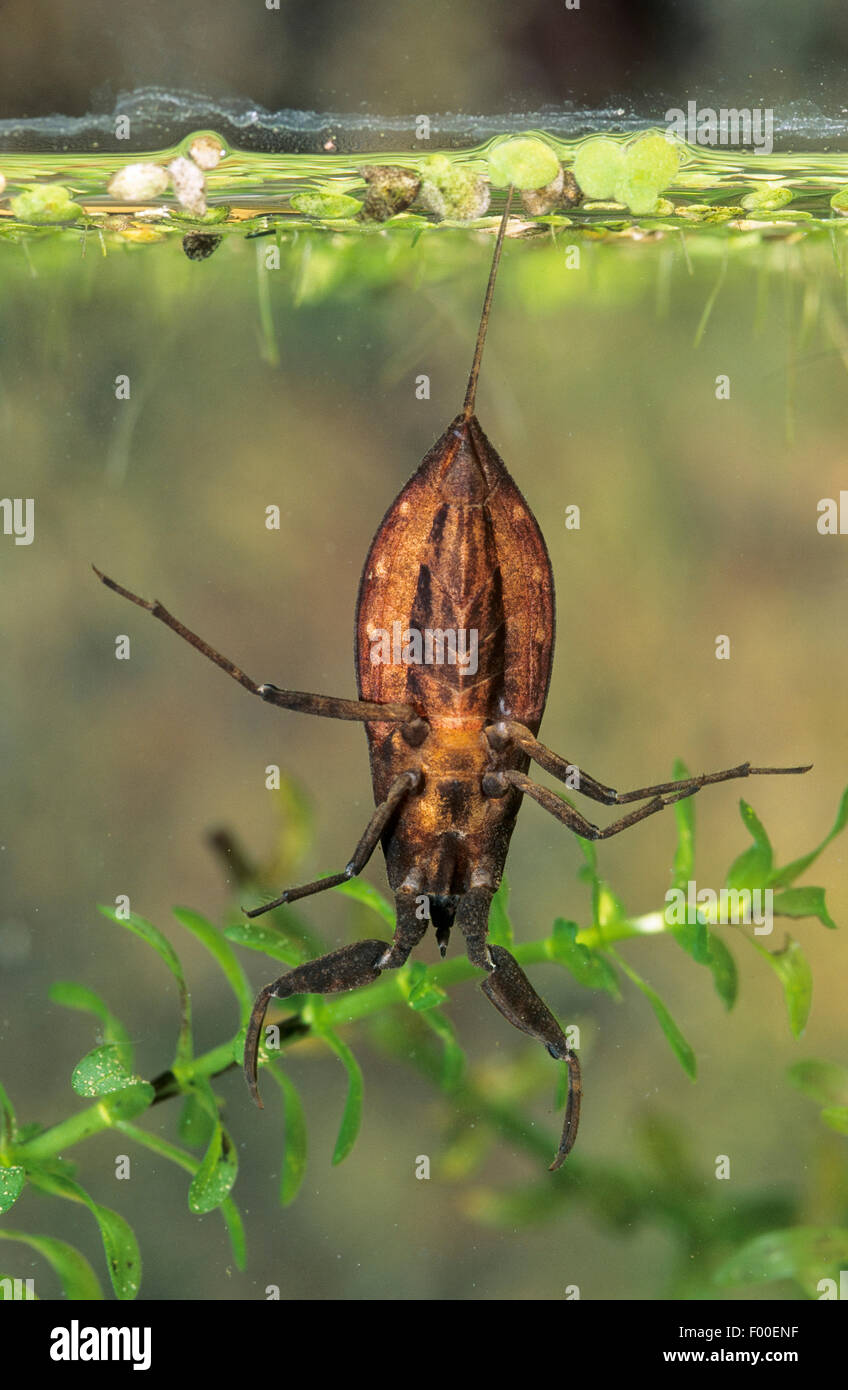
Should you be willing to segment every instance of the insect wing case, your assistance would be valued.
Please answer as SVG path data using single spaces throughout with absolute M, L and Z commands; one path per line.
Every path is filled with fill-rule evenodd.
M 554 639 L 554 587 L 549 557 L 539 526 L 503 462 L 486 437 L 475 416 L 458 415 L 429 452 L 387 512 L 369 550 L 360 582 L 356 619 L 357 682 L 361 699 L 412 704 L 437 734 L 463 733 L 467 738 L 498 718 L 510 717 L 537 731 L 544 709 L 550 677 Z M 371 722 L 367 725 L 375 798 L 381 801 L 409 750 L 397 726 Z M 458 649 L 467 661 L 432 660 L 402 660 L 404 633 L 420 634 L 420 655 L 427 656 L 426 632 L 461 634 Z M 410 642 L 406 654 L 418 658 L 419 652 Z M 429 650 L 439 656 L 437 640 Z

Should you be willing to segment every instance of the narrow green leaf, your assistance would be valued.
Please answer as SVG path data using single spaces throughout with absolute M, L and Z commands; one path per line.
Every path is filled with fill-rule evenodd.
M 593 896 L 594 924 L 603 935 L 605 927 L 614 927 L 627 920 L 627 914 L 622 902 L 607 883 L 599 879 L 596 882 Z
M 672 885 L 685 891 L 688 883 L 693 878 L 695 842 L 695 812 L 694 797 L 688 797 L 673 804 L 677 830 L 677 843 L 672 872 Z M 690 775 L 687 767 L 682 760 L 676 759 L 672 771 L 672 781 L 686 780 Z
M 812 1059 L 796 1063 L 788 1068 L 787 1076 L 791 1084 L 803 1093 L 821 1105 L 838 1106 L 848 1104 L 848 1067 L 828 1062 Z
M 333 890 L 358 902 L 371 909 L 394 929 L 396 919 L 395 909 L 381 893 L 370 884 L 360 879 L 354 878 L 338 886 Z
M 259 951 L 290 966 L 294 966 L 303 962 L 307 957 L 302 943 L 269 922 L 253 922 L 236 923 L 225 928 L 224 935 L 229 941 L 246 948 Z
M 280 1186 L 280 1204 L 284 1207 L 292 1203 L 297 1195 L 306 1171 L 308 1147 L 307 1132 L 304 1110 L 299 1093 L 290 1078 L 280 1067 L 271 1065 L 267 1071 L 280 1087 L 284 1122 L 284 1146 Z
M 348 1074 L 348 1093 L 332 1160 L 333 1165 L 339 1164 L 348 1156 L 354 1145 L 361 1125 L 364 1086 L 362 1072 L 350 1048 L 332 1031 L 323 1028 L 320 1035 L 341 1060 Z
M 699 920 L 697 923 L 686 922 L 675 925 L 669 925 L 669 933 L 674 939 L 698 964 L 709 966 L 711 960 L 709 932 L 705 921 Z
M 248 1021 L 253 1003 L 253 991 L 239 962 L 224 936 L 214 925 L 198 913 L 186 908 L 177 907 L 172 910 L 177 920 L 197 937 L 217 961 L 235 994 L 240 1008 L 240 1022 L 242 1026 Z
M 435 1009 L 421 1015 L 423 1020 L 432 1031 L 436 1033 L 443 1045 L 443 1056 L 441 1073 L 439 1080 L 441 1088 L 448 1093 L 455 1090 L 462 1081 L 466 1067 L 466 1057 L 457 1039 L 453 1024 L 445 1014 Z
M 75 1067 L 72 1076 L 72 1087 L 76 1094 L 88 1098 L 107 1095 L 143 1081 L 141 1077 L 134 1076 L 122 1060 L 120 1046 L 113 1044 L 105 1044 L 92 1049 Z
M 92 1014 L 100 1020 L 102 1027 L 102 1039 L 104 1043 L 113 1043 L 117 1045 L 117 1054 L 125 1067 L 130 1070 L 133 1064 L 131 1040 L 128 1031 L 120 1020 L 111 1012 L 103 999 L 96 993 L 87 987 L 71 981 L 57 981 L 50 987 L 49 994 L 51 1001 L 75 1010 Z
M 615 998 L 621 998 L 618 982 L 614 971 L 604 956 L 577 941 L 578 924 L 558 917 L 552 927 L 551 950 L 553 958 L 570 971 L 579 984 L 587 988 L 604 990 Z
M 0 1083 L 0 1151 L 8 1140 L 14 1139 L 16 1132 L 15 1112 L 10 1099 L 4 1087 Z
M 752 808 L 744 800 L 740 800 L 739 806 L 742 819 L 753 839 L 753 845 L 736 859 L 728 871 L 726 882 L 728 887 L 734 889 L 763 887 L 768 883 L 773 863 L 773 851 L 765 830 Z
M 211 1139 L 215 1121 L 209 1114 L 207 1109 L 196 1093 L 192 1091 L 186 1097 L 182 1108 L 178 1125 L 178 1133 L 183 1142 L 194 1148 L 206 1148 Z
M 830 1127 L 839 1133 L 848 1135 L 848 1106 L 843 1106 L 839 1107 L 826 1107 L 821 1112 L 821 1119 Z
M 809 1015 L 812 998 L 812 972 L 800 946 L 793 938 L 787 937 L 784 949 L 772 953 L 752 939 L 746 937 L 760 954 L 769 962 L 782 982 L 792 1035 L 799 1039 L 803 1032 Z
M 235 1264 L 240 1271 L 245 1271 L 247 1260 L 246 1237 L 243 1223 L 239 1209 L 230 1196 L 222 1204 L 220 1210 L 226 1226 L 230 1240 Z
M 118 1213 L 95 1202 L 79 1184 L 66 1176 L 55 1173 L 48 1173 L 43 1169 L 33 1169 L 30 1173 L 31 1184 L 46 1192 L 85 1205 L 91 1212 L 97 1222 L 103 1243 L 107 1266 L 116 1298 L 123 1300 L 135 1299 L 141 1280 L 141 1257 L 137 1241 L 131 1227 Z
M 722 1285 L 753 1284 L 768 1281 L 795 1278 L 813 1295 L 821 1278 L 836 1272 L 848 1261 L 848 1229 L 835 1227 L 829 1228 L 797 1227 L 765 1233 L 752 1239 L 721 1265 L 714 1276 L 716 1283 Z
M 630 980 L 641 990 L 648 1000 L 667 1039 L 675 1055 L 686 1073 L 693 1081 L 696 1077 L 697 1066 L 694 1052 L 680 1031 L 667 1008 L 658 995 L 629 965 L 614 949 L 610 948 L 610 953 Z
M 738 971 L 735 959 L 722 938 L 715 933 L 709 932 L 709 959 L 707 963 L 712 974 L 716 991 L 727 1009 L 732 1009 L 736 1001 L 738 993 Z
M 406 995 L 407 1001 L 415 1011 L 424 1011 L 444 1003 L 448 997 L 447 993 L 430 979 L 428 967 L 421 962 L 412 962 L 408 968 L 400 975 L 399 982 Z
M 134 913 L 126 917 L 120 916 L 113 907 L 100 904 L 99 909 L 103 915 L 116 924 L 131 931 L 156 950 L 177 982 L 180 1002 L 181 1023 L 176 1053 L 176 1063 L 184 1065 L 191 1061 L 193 1053 L 191 1030 L 191 1001 L 181 964 L 174 949 L 160 930 L 147 920 Z
M 845 788 L 834 825 L 819 845 L 814 850 L 772 873 L 769 878 L 769 885 L 773 888 L 782 888 L 790 884 L 806 870 L 819 856 L 835 837 L 843 831 L 848 823 L 848 787 Z
M 7 1166 L 0 1166 L 0 1214 L 11 1209 L 23 1190 L 26 1182 L 26 1170 L 21 1165 L 11 1165 Z
M 822 887 L 808 886 L 809 887 L 790 888 L 775 895 L 773 902 L 773 910 L 776 915 L 797 918 L 815 917 L 826 927 L 836 930 L 836 924 L 831 918 L 827 910 L 825 900 L 825 891 Z
M 114 1123 L 133 1119 L 148 1109 L 155 1099 L 155 1088 L 147 1081 L 139 1081 L 102 1098 L 100 1107 L 107 1111 Z
M 93 1268 L 86 1258 L 71 1245 L 55 1238 L 31 1235 L 16 1231 L 0 1230 L 0 1238 L 23 1243 L 42 1255 L 52 1268 L 59 1279 L 66 1298 L 75 1301 L 97 1301 L 103 1298 L 101 1287 Z
M 580 877 L 593 879 L 597 877 L 597 851 L 595 842 L 578 837 L 578 846 L 583 855 L 585 862 L 584 868 L 579 873 Z M 575 804 L 566 797 L 561 797 L 570 805 Z
M 491 901 L 489 919 L 489 941 L 508 949 L 512 947 L 514 940 L 513 927 L 508 913 L 509 891 L 507 879 L 504 874 L 500 886 Z
M 210 1143 L 190 1186 L 188 1200 L 189 1209 L 196 1214 L 205 1214 L 220 1207 L 230 1192 L 236 1180 L 238 1169 L 237 1153 L 227 1132 L 218 1120 L 215 1125 Z

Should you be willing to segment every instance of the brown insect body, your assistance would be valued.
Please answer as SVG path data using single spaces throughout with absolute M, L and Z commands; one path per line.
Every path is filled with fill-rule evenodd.
M 547 697 L 554 643 L 554 585 L 549 559 L 539 525 L 474 415 L 476 387 L 492 296 L 509 214 L 510 191 L 498 233 L 463 411 L 453 420 L 388 510 L 372 542 L 360 582 L 356 616 L 357 700 L 289 690 L 256 682 L 167 611 L 95 571 L 107 586 L 164 623 L 253 694 L 287 710 L 366 724 L 376 808 L 347 866 L 339 873 L 287 890 L 272 902 L 246 913 L 250 918 L 337 885 L 360 873 L 381 842 L 398 915 L 392 942 L 369 938 L 292 968 L 258 994 L 248 1027 L 244 1055 L 245 1078 L 258 1104 L 257 1067 L 262 1024 L 270 998 L 343 991 L 368 984 L 386 970 L 403 966 L 431 923 L 443 954 L 454 922 L 462 930 L 469 959 L 484 972 L 480 987 L 509 1023 L 536 1039 L 568 1067 L 568 1092 L 562 1137 L 551 1169 L 561 1166 L 576 1138 L 581 1098 L 580 1067 L 559 1024 L 508 950 L 487 940 L 489 906 L 500 880 L 518 810 L 526 794 L 583 839 L 607 839 L 706 785 L 756 774 L 801 773 L 809 768 L 752 768 L 749 764 L 620 793 L 541 744 L 536 737 Z M 645 802 L 600 830 L 573 805 L 526 775 L 531 761 L 592 800 L 608 805 Z M 446 633 L 455 638 L 454 660 L 444 660 Z M 431 634 L 430 661 L 422 644 L 425 633 Z M 473 662 L 467 639 L 474 634 Z
M 408 703 L 429 728 L 420 745 L 411 747 L 403 726 L 378 722 L 366 723 L 375 800 L 379 805 L 399 772 L 412 767 L 422 774 L 421 790 L 405 801 L 381 837 L 392 890 L 448 900 L 482 885 L 498 888 L 521 797 L 515 789 L 497 799 L 480 795 L 485 773 L 509 766 L 526 772 L 530 759 L 518 748 L 496 754 L 482 731 L 499 720 L 514 719 L 537 732 L 550 680 L 554 635 L 554 585 L 546 545 L 534 516 L 475 417 L 459 415 L 435 444 L 388 511 L 370 547 L 360 583 L 356 622 L 358 690 L 364 700 Z M 373 660 L 377 633 L 472 632 L 477 638 L 476 670 L 460 663 L 392 662 Z

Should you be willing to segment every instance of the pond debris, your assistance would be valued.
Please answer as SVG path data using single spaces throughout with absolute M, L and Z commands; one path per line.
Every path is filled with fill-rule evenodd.
M 139 162 L 125 166 L 114 175 L 107 185 L 107 191 L 112 198 L 121 202 L 144 202 L 158 197 L 166 191 L 170 180 L 167 169 L 158 164 Z
M 167 166 L 170 175 L 175 195 L 182 208 L 196 216 L 204 216 L 207 210 L 205 177 L 201 168 L 191 159 L 180 155 Z
M 532 216 L 548 215 L 556 210 L 560 206 L 564 187 L 564 172 L 561 167 L 556 177 L 542 187 L 534 189 L 526 189 L 521 192 L 521 199 L 524 209 Z
M 189 232 L 182 237 L 182 248 L 186 256 L 193 261 L 202 261 L 211 256 L 223 240 L 222 235 L 199 232 Z
M 192 142 L 189 149 L 189 156 L 202 171 L 209 171 L 215 169 L 228 152 L 217 136 L 210 134 L 203 134 L 196 137 Z
M 559 173 L 547 186 L 533 190 L 522 190 L 521 201 L 526 212 L 535 217 L 549 215 L 563 208 L 573 208 L 579 206 L 583 200 L 583 194 L 572 172 L 561 167 Z
M 367 184 L 366 196 L 358 216 L 360 220 L 382 222 L 399 213 L 406 211 L 418 195 L 421 185 L 421 177 L 416 171 L 395 165 L 368 165 L 360 167 L 359 172 Z
M 488 180 L 465 166 L 453 163 L 445 154 L 434 154 L 423 163 L 419 201 L 424 208 L 441 220 L 471 221 L 483 216 L 488 210 L 490 202 L 490 192 Z

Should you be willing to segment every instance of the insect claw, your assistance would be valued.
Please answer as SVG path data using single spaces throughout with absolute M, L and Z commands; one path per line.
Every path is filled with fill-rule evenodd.
M 493 944 L 489 949 L 494 963 L 493 971 L 481 983 L 482 990 L 503 1016 L 515 1027 L 542 1042 L 553 1059 L 565 1062 L 568 1069 L 568 1095 L 562 1137 L 550 1171 L 555 1171 L 561 1166 L 573 1146 L 577 1133 L 582 1089 L 579 1063 L 554 1016 L 532 986 L 516 960 L 505 948 Z
M 380 939 L 367 939 L 339 949 L 295 967 L 259 992 L 252 1009 L 246 1033 L 243 1064 L 245 1077 L 251 1096 L 260 1108 L 264 1108 L 259 1094 L 257 1073 L 260 1036 L 267 1008 L 271 998 L 285 999 L 297 994 L 322 994 L 346 991 L 375 981 L 381 973 L 383 960 L 390 952 L 390 944 Z

